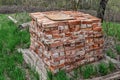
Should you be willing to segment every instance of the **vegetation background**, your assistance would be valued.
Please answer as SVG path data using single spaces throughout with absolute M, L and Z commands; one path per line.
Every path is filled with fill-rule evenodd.
M 22 12 L 26 12 L 24 11 L 30 12 L 39 11 L 54 10 L 71 10 L 75 8 L 74 4 L 76 3 L 74 2 L 79 0 L 0 0 L 0 13 L 7 13 Z M 105 19 L 111 21 L 115 21 L 119 22 L 120 20 L 120 12 L 119 14 L 120 8 L 120 4 L 119 6 L 120 0 L 109 0 L 107 6 L 105 15 Z M 96 13 L 98 9 L 100 0 L 80 0 L 80 1 L 77 7 L 79 11 L 83 11 L 89 13 L 93 14 L 91 15 L 96 15 Z M 109 18 L 108 16 L 109 14 Z

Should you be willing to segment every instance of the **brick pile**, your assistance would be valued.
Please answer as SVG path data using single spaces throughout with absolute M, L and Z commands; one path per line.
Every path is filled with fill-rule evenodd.
M 54 73 L 58 72 L 58 71 L 63 69 L 67 71 L 71 71 L 71 70 L 80 66 L 81 65 L 97 61 L 103 57 L 102 50 L 103 52 L 103 43 L 104 43 L 102 30 L 101 25 L 101 20 L 95 17 L 88 14 L 85 14 L 81 12 L 73 11 L 59 11 L 61 12 L 55 11 L 50 11 L 48 12 L 41 12 L 31 13 L 30 15 L 32 19 L 31 26 L 29 30 L 31 38 L 30 36 L 31 41 L 30 50 L 32 50 L 38 54 L 39 56 L 43 61 L 47 67 L 49 69 Z M 75 18 L 72 20 L 66 20 L 58 21 L 54 21 L 46 17 L 45 16 L 45 15 L 52 14 L 56 14 L 59 13 L 63 13 L 71 16 Z

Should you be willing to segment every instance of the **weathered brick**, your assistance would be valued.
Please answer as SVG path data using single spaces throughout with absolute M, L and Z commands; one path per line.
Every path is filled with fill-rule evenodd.
M 85 14 L 81 12 L 73 11 L 61 11 L 62 14 L 69 15 L 73 17 L 75 19 L 70 20 L 66 20 L 56 21 L 50 19 L 45 16 L 53 14 L 55 15 L 57 14 L 61 14 L 57 11 L 50 11 L 48 12 L 43 12 L 31 13 L 30 15 L 32 19 L 31 26 L 29 30 L 30 31 L 31 41 L 30 49 L 33 51 L 35 51 L 44 62 L 45 65 L 54 73 L 58 72 L 59 70 L 63 69 L 67 71 L 71 71 L 72 69 L 76 68 L 81 65 L 83 65 L 87 63 L 93 62 L 100 59 L 102 56 L 102 50 L 104 42 L 102 29 L 101 24 L 101 20 L 95 17 L 88 14 Z

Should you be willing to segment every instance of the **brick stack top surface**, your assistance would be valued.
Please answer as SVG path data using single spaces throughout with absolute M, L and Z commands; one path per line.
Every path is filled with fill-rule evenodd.
M 40 12 L 32 13 L 29 15 L 33 18 L 31 19 L 37 20 L 37 21 L 41 26 L 41 22 L 44 28 L 49 27 L 50 27 L 51 24 L 51 27 L 58 25 L 72 24 L 75 25 L 73 24 L 77 24 L 84 23 L 82 24 L 88 23 L 86 24 L 91 24 L 95 22 L 99 22 L 102 20 L 96 17 L 92 16 L 91 15 L 80 12 L 74 11 L 62 11 L 60 12 L 62 13 L 73 16 L 74 18 L 74 20 L 70 20 L 60 21 L 55 21 L 51 20 L 44 16 L 47 14 L 55 14 L 60 13 L 59 11 L 51 11 L 47 12 Z

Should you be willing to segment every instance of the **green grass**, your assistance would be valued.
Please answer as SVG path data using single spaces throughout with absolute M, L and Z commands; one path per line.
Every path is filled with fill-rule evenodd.
M 30 38 L 29 40 L 30 36 L 28 30 L 20 31 L 17 29 L 16 25 L 14 25 L 11 21 L 7 19 L 7 15 L 0 14 L 0 80 L 25 80 L 27 79 L 26 75 L 34 75 L 33 71 L 31 74 L 31 70 L 26 67 L 27 66 L 24 62 L 22 55 L 22 54 L 17 52 L 17 48 L 22 47 L 20 48 L 25 48 L 29 47 L 30 42 Z M 36 76 L 32 76 L 31 79 L 32 80 L 38 80 L 38 78 L 33 78 Z M 26 71 L 27 69 L 29 73 L 26 73 Z
M 58 72 L 56 76 L 54 76 L 53 80 L 69 80 L 69 79 L 65 72 L 63 71 L 59 71 L 61 72 Z
M 82 76 L 83 74 L 83 78 L 86 79 L 91 78 L 91 77 L 96 75 L 97 73 L 96 67 L 90 64 L 91 65 L 88 65 L 81 67 L 81 71 L 80 69 Z
M 17 13 L 9 15 L 11 16 L 19 22 L 17 24 L 19 25 L 26 22 L 30 21 L 32 19 L 28 16 L 30 15 L 26 12 L 22 12 L 24 13 Z
M 111 51 L 113 50 L 107 50 L 106 52 L 107 56 L 111 57 L 112 58 L 116 58 L 116 55 Z
M 79 70 L 78 69 L 74 69 L 74 79 L 77 79 L 81 76 L 78 74 Z
M 77 75 L 76 74 L 79 76 L 85 78 L 83 79 L 87 79 L 100 76 L 104 76 L 114 71 L 115 69 L 116 71 L 115 64 L 113 64 L 110 60 L 109 63 L 106 63 L 102 61 L 103 62 L 98 63 L 100 64 L 97 64 L 93 65 L 95 64 L 90 64 L 82 66 L 81 65 L 79 69 L 78 67 L 78 71 L 81 71 L 79 72 L 75 72 L 77 73 L 73 75 Z
M 116 48 L 117 53 L 120 55 L 120 45 L 117 44 L 115 48 Z
M 47 73 L 48 77 L 47 75 L 47 80 L 70 80 L 66 74 L 65 71 L 62 70 L 60 71 L 54 75 L 53 76 L 52 72 L 48 71 Z
M 118 23 L 108 22 L 104 22 L 103 25 L 103 29 L 104 33 L 105 33 L 109 36 L 115 37 L 116 39 L 120 41 L 120 24 Z
M 109 68 L 108 64 L 107 64 L 103 62 L 101 62 L 98 66 L 98 70 L 101 76 L 107 75 L 109 72 Z
M 115 66 L 110 60 L 109 63 L 109 68 L 111 72 L 114 71 L 115 67 Z

